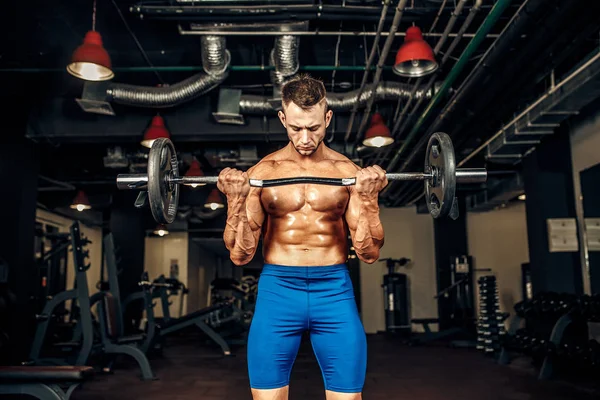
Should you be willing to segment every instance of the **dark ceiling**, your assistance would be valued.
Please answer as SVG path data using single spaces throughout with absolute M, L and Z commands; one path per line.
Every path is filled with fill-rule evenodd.
M 406 108 L 407 98 L 374 102 L 371 112 L 379 111 L 392 129 L 400 114 L 404 115 L 394 145 L 375 151 L 357 150 L 356 140 L 365 109 L 358 111 L 349 140 L 344 141 L 350 112 L 336 112 L 330 145 L 364 166 L 377 163 L 391 172 L 422 170 L 425 140 L 433 129 L 451 134 L 459 161 L 495 134 L 500 128 L 549 89 L 553 78 L 557 83 L 598 47 L 600 1 L 523 0 L 505 1 L 484 0 L 465 34 L 435 77 L 437 88 L 452 80 L 449 91 L 432 103 L 428 98 L 415 109 L 416 99 Z M 112 104 L 116 116 L 85 113 L 74 100 L 82 97 L 83 82 L 67 74 L 65 68 L 73 52 L 92 25 L 93 1 L 17 2 L 4 6 L 0 63 L 4 85 L 2 114 L 15 125 L 2 135 L 16 141 L 23 136 L 37 145 L 42 176 L 67 184 L 63 188 L 40 179 L 40 202 L 49 208 L 64 207 L 74 188 L 83 188 L 97 201 L 99 208 L 108 207 L 116 193 L 114 179 L 119 172 L 143 170 L 147 151 L 138 144 L 156 109 Z M 202 71 L 200 36 L 179 33 L 200 26 L 238 25 L 237 31 L 248 25 L 270 27 L 280 24 L 308 22 L 308 32 L 376 32 L 382 5 L 381 1 L 342 0 L 222 1 L 136 1 L 97 1 L 96 25 L 115 68 L 115 82 L 154 87 L 160 84 L 172 85 Z M 195 155 L 209 174 L 217 174 L 222 165 L 235 165 L 244 151 L 253 148 L 258 159 L 285 144 L 286 138 L 274 115 L 247 115 L 243 126 L 217 124 L 210 114 L 217 109 L 219 88 L 236 88 L 249 95 L 272 96 L 273 86 L 269 72 L 258 67 L 268 66 L 274 35 L 226 35 L 226 44 L 233 68 L 218 88 L 181 105 L 160 109 L 184 164 Z M 341 93 L 359 89 L 374 35 L 306 35 L 300 36 L 299 68 L 324 81 L 329 92 Z M 380 81 L 414 84 L 417 80 L 397 76 L 390 70 L 406 29 L 414 24 L 422 29 L 433 48 L 453 15 L 458 0 L 409 0 L 387 58 L 380 59 L 398 1 L 390 2 L 374 64 L 384 65 Z M 492 163 L 482 150 L 468 161 L 466 167 L 487 167 L 491 173 L 485 185 L 465 185 L 459 192 L 460 196 L 481 192 L 519 173 L 520 164 Z M 381 198 L 388 206 L 401 206 L 414 202 L 422 192 L 422 183 L 394 183 Z M 476 2 L 468 0 L 457 18 L 450 35 L 437 56 L 442 58 Z M 117 145 L 131 165 L 120 169 L 107 166 L 104 159 Z M 182 205 L 201 204 L 208 190 L 204 189 L 199 194 L 184 196 Z M 509 4 L 492 25 L 487 19 L 495 8 Z M 476 46 L 473 42 L 479 30 L 490 30 Z M 371 72 L 367 84 L 375 78 Z

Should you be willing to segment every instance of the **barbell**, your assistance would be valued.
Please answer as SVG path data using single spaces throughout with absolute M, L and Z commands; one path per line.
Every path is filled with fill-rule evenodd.
M 218 176 L 204 176 L 188 177 L 179 175 L 179 164 L 173 143 L 167 137 L 155 140 L 149 152 L 147 174 L 118 174 L 117 179 L 117 188 L 122 189 L 142 190 L 135 203 L 138 208 L 149 203 L 153 217 L 158 223 L 165 224 L 172 223 L 177 212 L 179 197 L 179 184 L 217 184 Z M 388 181 L 424 181 L 426 204 L 431 215 L 436 218 L 449 216 L 455 220 L 458 216 L 458 208 L 455 196 L 456 183 L 476 183 L 485 182 L 487 178 L 487 170 L 482 168 L 457 169 L 452 141 L 448 135 L 438 131 L 429 138 L 426 152 L 424 172 L 386 173 Z M 356 184 L 356 177 L 340 178 L 302 176 L 264 180 L 249 178 L 250 187 L 265 188 L 295 184 L 316 184 L 336 186 L 350 186 Z

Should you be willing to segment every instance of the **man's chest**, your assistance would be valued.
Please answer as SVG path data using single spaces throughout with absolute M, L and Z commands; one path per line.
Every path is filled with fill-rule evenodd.
M 266 212 L 275 215 L 283 215 L 295 212 L 317 212 L 332 213 L 338 215 L 344 213 L 349 199 L 349 190 L 345 187 L 309 184 L 289 184 L 289 185 L 266 188 L 261 190 L 261 201 Z M 342 172 L 331 166 L 331 162 L 313 165 L 309 168 L 282 163 L 261 173 L 261 179 L 271 179 L 308 176 L 336 178 L 347 178 Z

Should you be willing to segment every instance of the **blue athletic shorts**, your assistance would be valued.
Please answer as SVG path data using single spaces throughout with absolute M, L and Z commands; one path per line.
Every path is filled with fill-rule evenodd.
M 317 267 L 286 266 L 266 264 L 259 278 L 257 300 L 248 338 L 248 367 L 251 389 L 272 389 L 287 386 L 303 333 L 308 331 L 315 355 L 321 369 L 326 390 L 347 393 L 362 392 L 366 371 L 367 349 L 365 332 L 359 317 L 350 276 L 345 264 Z

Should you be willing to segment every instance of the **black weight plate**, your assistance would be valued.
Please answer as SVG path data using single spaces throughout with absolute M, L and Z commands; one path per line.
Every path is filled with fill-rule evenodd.
M 179 177 L 177 156 L 172 142 L 166 138 L 159 138 L 154 141 L 149 154 L 148 163 L 148 199 L 151 211 L 155 220 L 161 224 L 169 224 L 173 222 L 175 218 L 177 210 L 179 197 L 179 184 L 170 184 L 169 178 L 175 178 Z
M 426 203 L 429 211 L 434 218 L 445 217 L 450 213 L 455 195 L 456 183 L 456 164 L 453 146 L 451 139 L 447 134 L 440 132 L 436 132 L 430 137 L 425 158 L 425 173 L 433 172 L 434 178 L 425 180 Z

